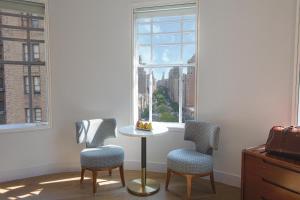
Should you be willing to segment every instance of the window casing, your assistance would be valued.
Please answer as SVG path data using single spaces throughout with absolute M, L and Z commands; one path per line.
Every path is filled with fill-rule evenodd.
M 197 13 L 196 4 L 179 5 L 145 8 L 139 8 L 134 10 L 134 52 L 136 77 L 137 91 L 135 91 L 136 105 L 138 112 L 138 119 L 142 120 L 158 122 L 170 122 L 183 123 L 187 120 L 195 119 L 196 95 L 196 83 L 197 43 Z

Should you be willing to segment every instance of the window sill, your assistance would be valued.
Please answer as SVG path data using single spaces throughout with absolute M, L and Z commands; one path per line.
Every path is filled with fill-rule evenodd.
M 35 131 L 48 129 L 50 128 L 50 124 L 46 122 L 42 122 L 44 123 L 30 123 L 14 124 L 10 124 L 0 125 L 0 134 L 3 133 L 11 133 L 20 132 Z
M 164 126 L 168 128 L 169 130 L 169 132 L 176 132 L 183 133 L 184 131 L 185 124 L 184 123 L 180 123 L 164 122 L 153 122 L 153 126 Z

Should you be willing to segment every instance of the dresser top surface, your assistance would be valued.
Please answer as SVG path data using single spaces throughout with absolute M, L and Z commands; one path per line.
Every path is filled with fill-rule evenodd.
M 244 153 L 254 156 L 262 158 L 262 159 L 277 165 L 280 165 L 285 167 L 294 169 L 295 170 L 300 172 L 300 160 L 293 159 L 281 156 L 271 154 L 267 153 L 265 149 L 265 145 L 262 145 L 244 150 Z

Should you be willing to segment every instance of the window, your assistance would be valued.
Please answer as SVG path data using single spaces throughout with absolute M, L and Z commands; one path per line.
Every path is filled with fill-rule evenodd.
M 25 119 L 26 123 L 30 123 L 31 121 L 31 113 L 29 108 L 25 108 Z
M 40 57 L 40 53 L 39 44 L 32 44 L 31 47 L 31 53 L 32 61 L 39 61 Z M 23 44 L 23 55 L 24 61 L 28 61 L 29 54 L 28 53 L 28 48 L 27 44 Z
M 31 24 L 32 28 L 39 28 L 39 20 L 35 18 L 32 18 L 31 20 Z
M 195 119 L 196 66 L 197 56 L 196 58 L 197 36 L 197 6 L 193 3 L 188 4 L 143 8 L 138 8 L 134 10 L 134 34 L 135 48 L 134 52 L 135 56 L 135 70 L 137 75 L 136 82 L 138 86 L 135 95 L 137 103 L 136 107 L 138 111 L 138 119 L 157 122 L 171 122 L 184 123 L 186 120 Z
M 24 92 L 25 94 L 29 94 L 30 93 L 29 80 L 28 76 L 24 76 Z
M 33 76 L 33 82 L 34 94 L 40 94 L 41 92 L 40 77 L 38 76 Z
M 34 94 L 40 94 L 41 92 L 41 85 L 40 76 L 33 76 L 32 78 L 33 88 Z M 30 93 L 29 80 L 28 76 L 24 76 L 24 92 L 25 94 L 29 94 Z
M 47 45 L 47 41 L 45 35 L 45 5 L 42 0 L 31 2 L 30 0 L 22 1 L 0 0 L 0 24 L 2 25 L 0 28 L 0 76 L 1 82 L 0 86 L 3 86 L 3 90 L 0 91 L 0 99 L 3 98 L 0 102 L 0 106 L 3 111 L 3 115 L 0 120 L 0 124 L 13 125 L 11 126 L 0 126 L 0 129 L 4 128 L 27 127 L 21 124 L 28 123 L 32 124 L 37 123 L 44 125 L 48 125 L 48 70 L 46 53 Z M 22 126 L 13 126 L 17 124 Z M 23 91 L 19 89 L 23 87 Z M 42 91 L 44 95 L 40 95 Z
M 42 112 L 41 108 L 36 108 L 34 109 L 35 113 L 35 122 L 41 122 L 42 118 Z

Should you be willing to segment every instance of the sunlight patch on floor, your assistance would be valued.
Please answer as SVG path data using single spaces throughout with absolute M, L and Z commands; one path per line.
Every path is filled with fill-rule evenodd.
M 107 185 L 119 183 L 121 181 L 103 181 L 97 184 L 101 186 L 102 185 Z
M 75 181 L 79 181 L 80 179 L 80 177 L 77 177 L 73 178 L 68 178 L 55 180 L 51 181 L 41 182 L 38 184 L 43 185 L 57 183 L 66 182 Z M 91 179 L 89 178 L 84 178 L 87 179 Z
M 16 186 L 13 186 L 7 187 L 4 189 L 5 188 L 0 188 L 0 194 L 3 194 L 8 192 L 12 190 L 15 190 L 16 189 L 25 187 L 25 185 L 20 185 Z
M 3 194 L 9 191 L 9 190 L 1 188 L 0 189 L 0 194 Z
M 21 195 L 14 197 L 8 197 L 8 200 L 11 200 L 22 199 L 30 197 L 38 196 L 43 189 L 44 188 L 40 188 L 40 189 L 35 190 L 29 193 Z
M 17 186 L 11 186 L 6 188 L 6 189 L 11 190 L 12 190 L 25 187 L 25 185 L 21 185 Z

